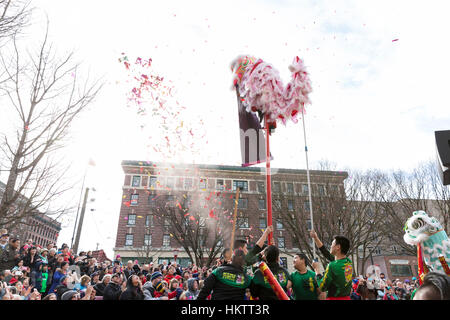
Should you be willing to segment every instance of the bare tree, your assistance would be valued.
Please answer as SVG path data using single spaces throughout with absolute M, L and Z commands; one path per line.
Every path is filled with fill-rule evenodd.
M 30 5 L 30 1 L 10 0 L 0 0 L 0 42 L 6 38 L 8 38 L 18 34 L 28 25 L 30 17 L 31 12 Z
M 0 226 L 9 226 L 23 221 L 25 217 L 35 214 L 39 210 L 49 210 L 53 202 L 71 187 L 63 183 L 67 168 L 71 164 L 60 162 L 64 155 L 60 151 L 65 145 L 69 128 L 75 119 L 94 100 L 102 86 L 98 81 L 78 80 L 79 63 L 74 62 L 74 52 L 59 57 L 51 45 L 47 42 L 48 26 L 45 36 L 36 52 L 23 49 L 14 35 L 10 55 L 3 50 L 0 54 L 1 67 L 7 79 L 0 88 L 8 101 L 1 106 L 1 113 L 14 114 L 14 133 L 2 132 L 1 159 L 2 170 L 10 172 L 0 204 Z M 65 212 L 67 208 L 53 209 L 53 213 L 58 214 Z
M 212 203 L 217 202 L 218 194 L 213 192 L 209 194 L 202 192 L 195 193 L 199 199 L 193 199 L 189 196 L 184 196 L 178 195 L 177 199 L 174 198 L 164 203 L 160 206 L 158 215 L 159 221 L 166 235 L 170 235 L 171 239 L 178 245 L 182 247 L 192 261 L 198 266 L 211 265 L 221 250 L 227 230 L 230 225 L 222 205 Z

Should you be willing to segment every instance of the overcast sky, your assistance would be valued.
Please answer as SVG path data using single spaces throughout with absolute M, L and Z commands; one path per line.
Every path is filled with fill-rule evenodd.
M 159 120 L 158 115 L 137 116 L 135 105 L 127 104 L 126 92 L 129 76 L 117 59 L 125 52 L 130 58 L 152 58 L 154 71 L 171 81 L 181 113 L 171 121 L 184 122 L 184 127 L 193 129 L 193 146 L 172 159 L 198 163 L 240 165 L 240 152 L 236 97 L 231 88 L 230 62 L 239 54 L 250 54 L 263 59 L 276 67 L 286 83 L 289 78 L 288 65 L 296 54 L 305 61 L 313 85 L 312 104 L 307 107 L 306 125 L 310 160 L 314 168 L 320 160 L 326 159 L 336 164 L 337 171 L 347 168 L 366 169 L 411 169 L 421 161 L 435 158 L 434 130 L 450 130 L 450 106 L 448 95 L 450 64 L 448 1 L 180 1 L 96 1 L 35 0 L 35 24 L 29 34 L 35 38 L 43 33 L 46 13 L 50 22 L 51 39 L 60 52 L 75 50 L 76 56 L 94 77 L 104 77 L 106 84 L 99 98 L 74 125 L 71 132 L 72 142 L 65 152 L 73 162 L 73 179 L 81 182 L 68 198 L 79 200 L 84 166 L 91 157 L 97 164 L 89 169 L 87 185 L 97 188 L 86 214 L 80 249 L 95 249 L 97 242 L 111 257 L 116 235 L 122 191 L 123 173 L 120 164 L 122 160 L 164 161 L 162 155 L 155 152 L 151 146 L 163 139 L 152 121 Z M 280 125 L 271 139 L 272 167 L 306 168 L 301 121 L 297 124 Z M 70 242 L 75 214 L 64 219 L 59 243 Z M 4 182 L 7 178 L 4 172 L 0 177 Z

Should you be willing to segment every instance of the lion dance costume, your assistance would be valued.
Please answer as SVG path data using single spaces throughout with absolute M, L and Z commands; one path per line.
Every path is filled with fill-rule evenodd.
M 408 245 L 417 245 L 417 250 L 419 278 L 421 283 L 425 274 L 431 271 L 446 274 L 450 276 L 450 271 L 448 265 L 450 262 L 450 240 L 442 226 L 436 218 L 428 216 L 427 212 L 421 211 L 415 211 L 412 216 L 406 222 L 404 229 L 404 240 Z

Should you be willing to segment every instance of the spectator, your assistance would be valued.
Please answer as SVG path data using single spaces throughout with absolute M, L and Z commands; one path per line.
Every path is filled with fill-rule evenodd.
M 120 296 L 119 300 L 144 300 L 144 294 L 142 290 L 142 286 L 140 281 L 137 275 L 133 274 L 128 278 L 127 282 L 126 289 Z
M 156 285 L 162 281 L 163 277 L 163 276 L 161 272 L 158 271 L 151 274 L 152 275 L 147 275 L 147 281 L 144 285 L 143 287 L 143 291 L 145 296 L 145 300 L 168 300 L 168 297 L 163 296 L 156 293 Z
M 19 254 L 18 250 L 20 246 L 20 241 L 16 238 L 11 238 L 8 245 L 1 251 L 0 262 L 0 270 L 11 270 L 15 265 L 15 261 L 19 258 Z
M 430 272 L 426 274 L 423 280 L 423 284 L 418 288 L 414 295 L 413 300 L 450 300 L 450 277 L 446 275 L 434 272 Z
M 121 274 L 117 273 L 113 275 L 112 274 L 111 280 L 104 289 L 103 300 L 119 300 L 120 294 L 121 296 L 122 291 L 125 291 L 126 287 L 125 288 L 126 282 L 121 280 L 123 279 L 122 278 Z M 123 282 L 123 286 L 122 283 Z
M 111 275 L 107 274 L 103 276 L 102 281 L 94 285 L 94 287 L 97 296 L 102 296 L 103 298 L 105 288 L 111 280 Z
M 191 278 L 187 280 L 187 285 L 188 291 L 187 289 L 186 296 L 187 300 L 193 300 L 197 299 L 198 296 L 200 291 L 199 290 L 199 282 L 197 278 Z

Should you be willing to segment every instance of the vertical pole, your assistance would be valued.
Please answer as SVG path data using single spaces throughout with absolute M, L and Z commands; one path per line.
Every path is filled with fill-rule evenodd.
M 302 106 L 302 114 L 303 128 L 304 134 L 305 154 L 306 159 L 307 177 L 309 196 L 309 207 L 310 211 L 311 229 L 314 230 L 313 213 L 312 194 L 310 178 L 309 166 L 308 157 L 308 152 L 306 136 L 305 122 L 304 117 L 305 119 L 304 113 L 304 109 Z M 316 257 L 316 252 L 315 245 L 313 245 L 313 257 Z
M 237 187 L 236 193 L 235 206 L 233 219 L 233 223 L 231 240 L 230 249 L 231 247 L 231 252 L 233 252 L 234 248 L 235 233 L 237 217 L 237 211 L 239 195 L 240 187 Z
M 83 204 L 77 231 L 75 242 L 73 249 L 74 253 L 78 253 L 78 248 L 81 234 L 82 226 L 84 218 L 86 206 L 89 190 L 89 188 L 86 188 Z
M 267 209 L 267 224 L 268 226 L 272 226 L 272 204 L 271 183 L 270 159 L 270 148 L 269 139 L 270 131 L 268 123 L 268 116 L 266 113 L 264 116 L 265 123 L 266 137 L 266 187 Z M 273 244 L 273 233 L 268 234 L 268 243 L 269 245 Z
M 73 233 L 71 241 L 71 248 L 73 247 L 73 243 L 75 235 L 79 213 L 82 196 L 84 188 L 85 180 L 88 168 L 88 166 L 86 166 L 86 167 L 83 179 L 82 186 L 80 194 L 80 196 L 77 211 L 76 217 L 74 225 Z

